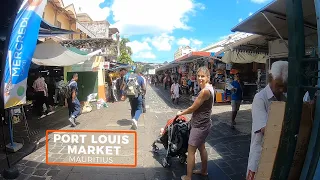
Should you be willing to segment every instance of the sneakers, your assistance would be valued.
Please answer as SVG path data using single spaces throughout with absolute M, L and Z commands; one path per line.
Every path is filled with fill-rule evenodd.
M 51 114 L 55 113 L 55 111 L 51 111 L 47 113 L 47 115 L 51 115 Z
M 47 116 L 43 114 L 44 115 L 42 115 L 37 119 L 41 119 Z
M 136 130 L 137 128 L 137 121 L 134 119 L 132 119 L 132 124 L 133 122 L 132 127 L 132 129 Z
M 75 119 L 71 117 L 69 119 L 70 123 L 71 121 L 72 126 L 76 126 Z

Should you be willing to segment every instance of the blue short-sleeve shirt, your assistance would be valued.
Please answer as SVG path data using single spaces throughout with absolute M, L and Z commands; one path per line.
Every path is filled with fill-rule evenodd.
M 144 83 L 144 79 L 140 76 L 137 77 L 138 84 L 142 87 Z
M 242 95 L 243 93 L 241 85 L 238 81 L 234 81 L 230 84 L 237 90 L 233 93 L 232 92 L 232 97 L 231 95 L 232 100 L 242 100 Z
M 71 80 L 70 83 L 70 87 L 71 91 L 75 90 L 77 96 L 78 92 L 78 89 L 77 82 L 73 80 Z

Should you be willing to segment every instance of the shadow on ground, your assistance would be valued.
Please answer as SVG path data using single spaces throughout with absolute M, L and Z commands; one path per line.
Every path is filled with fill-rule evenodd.
M 43 178 L 39 178 L 44 176 L 49 177 L 54 180 L 120 180 L 125 180 L 129 179 L 134 180 L 180 180 L 181 176 L 185 174 L 186 165 L 177 164 L 169 168 L 158 167 L 150 168 L 145 168 L 141 167 L 131 168 L 104 167 L 96 167 L 92 166 L 88 167 L 78 166 L 70 167 L 72 166 L 50 166 L 44 163 L 40 163 L 36 161 L 28 161 L 22 160 L 17 166 L 21 173 L 18 179 L 45 179 Z M 209 177 L 204 177 L 196 175 L 193 175 L 193 180 L 205 180 L 209 179 L 230 180 L 222 172 L 216 171 L 220 168 L 212 167 L 217 165 L 211 162 L 208 163 L 210 169 L 215 169 L 215 171 L 210 171 Z
M 165 90 L 163 86 L 151 86 L 151 87 L 162 100 L 171 108 L 176 109 L 182 106 L 188 106 L 192 105 L 192 102 L 189 100 L 187 99 L 190 99 L 190 96 L 185 94 L 181 95 L 180 94 L 179 105 L 173 104 L 171 100 L 170 90 L 169 89 Z
M 23 148 L 18 151 L 14 153 L 8 152 L 8 156 L 9 158 L 10 164 L 15 164 L 23 158 L 34 151 L 44 146 L 43 144 L 38 141 L 46 136 L 46 130 L 51 129 L 59 129 L 70 126 L 70 122 L 68 120 L 68 110 L 65 108 L 60 108 L 53 114 L 42 119 L 38 119 L 34 116 L 28 115 L 29 119 L 27 121 L 29 126 L 30 136 L 30 140 L 28 139 L 28 135 L 22 122 L 16 125 L 13 125 L 13 130 L 14 142 L 23 143 Z M 2 172 L 8 166 L 5 157 L 5 150 L 3 145 L 1 142 L 0 156 L 1 160 L 0 165 L 0 171 Z M 4 125 L 5 142 L 7 145 L 10 141 L 8 134 L 9 125 Z M 4 135 L 2 129 L 0 135 Z
M 122 120 L 118 120 L 117 123 L 118 125 L 123 126 L 128 126 L 132 125 L 132 121 L 127 119 L 120 119 Z

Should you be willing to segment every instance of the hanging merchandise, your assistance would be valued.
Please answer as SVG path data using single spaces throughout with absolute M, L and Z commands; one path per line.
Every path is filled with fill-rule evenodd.
M 236 74 L 240 72 L 236 69 L 231 69 L 230 74 Z
M 218 69 L 225 70 L 226 68 L 226 64 L 222 63 L 219 63 L 217 66 Z
M 226 70 L 231 70 L 232 68 L 232 64 L 231 63 L 227 63 L 226 66 Z

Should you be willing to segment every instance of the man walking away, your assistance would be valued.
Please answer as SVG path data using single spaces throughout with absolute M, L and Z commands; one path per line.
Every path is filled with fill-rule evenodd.
M 127 73 L 127 69 L 123 68 L 121 69 L 120 70 L 120 74 L 119 72 L 120 76 L 119 83 L 119 87 L 117 87 L 118 90 L 118 88 L 120 89 L 120 93 L 119 94 L 118 99 L 121 99 L 123 102 L 124 98 L 124 93 L 123 89 L 125 84 L 124 78 L 125 80 L 125 76 Z
M 67 100 L 69 112 L 69 120 L 71 123 L 73 128 L 74 127 L 76 126 L 76 118 L 80 115 L 80 111 L 81 107 L 80 108 L 80 103 L 77 97 L 78 89 L 77 82 L 78 78 L 78 74 L 76 73 L 75 73 L 72 78 L 68 85 L 68 89 L 71 91 L 67 93 L 70 93 L 69 97 L 67 97 Z
M 132 124 L 132 129 L 137 129 L 138 123 L 138 121 L 143 109 L 142 105 L 143 101 L 142 97 L 145 93 L 145 87 L 143 78 L 135 73 L 134 74 L 130 74 L 128 78 L 126 80 L 126 94 L 128 99 L 129 97 L 129 100 L 131 108 L 131 115 L 133 126 Z
M 240 80 L 240 78 L 239 74 L 235 74 L 234 79 L 234 81 L 230 84 L 234 87 L 231 90 L 232 94 L 231 99 L 232 113 L 231 126 L 233 129 L 236 124 L 235 119 L 239 110 L 241 103 L 243 99 L 243 92 Z
M 287 90 L 288 66 L 288 62 L 284 61 L 278 61 L 273 63 L 270 71 L 269 78 L 268 76 L 269 81 L 268 85 L 258 93 L 255 96 L 252 105 L 252 127 L 251 138 L 250 151 L 248 160 L 247 175 L 247 180 L 251 180 L 255 179 L 255 174 L 257 171 L 262 150 L 263 138 L 268 119 L 268 115 L 270 107 L 272 101 L 286 101 L 284 94 Z
M 46 91 L 46 84 L 44 80 L 44 78 L 42 78 L 42 76 L 40 72 L 37 73 L 37 78 L 34 82 L 33 84 L 33 88 L 35 91 L 35 108 L 37 111 L 37 115 L 39 116 L 39 120 L 40 119 L 46 116 L 46 115 L 43 114 L 43 104 L 45 103 L 46 99 L 45 95 Z
M 143 78 L 144 83 L 145 91 L 142 96 L 142 103 L 143 113 L 146 113 L 146 106 L 145 97 L 147 85 L 147 83 L 146 79 L 141 72 L 139 72 L 139 76 Z

